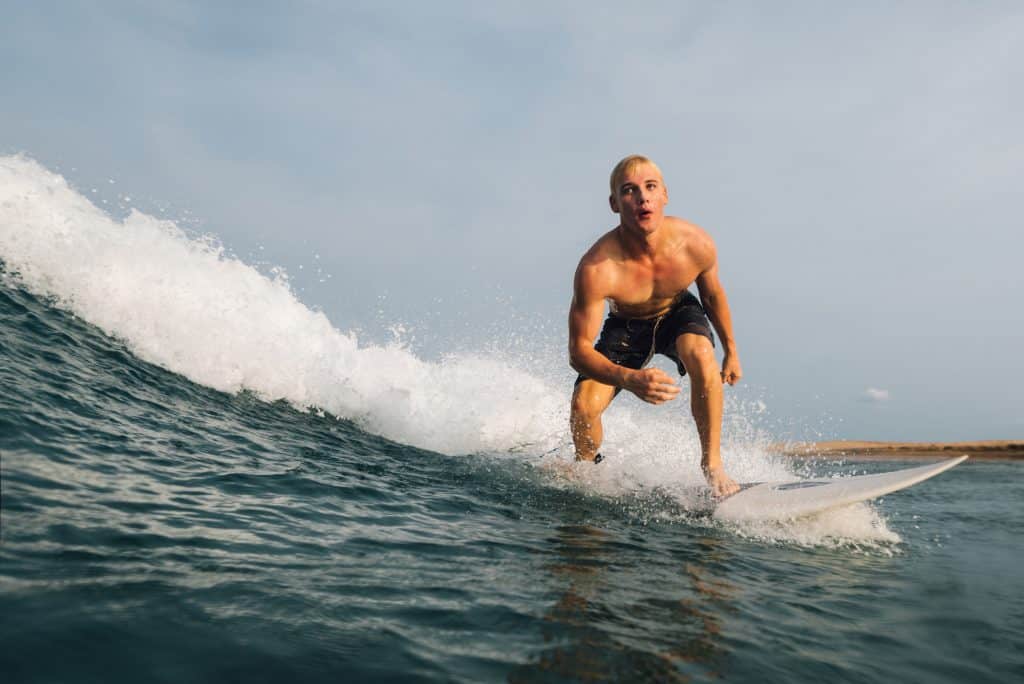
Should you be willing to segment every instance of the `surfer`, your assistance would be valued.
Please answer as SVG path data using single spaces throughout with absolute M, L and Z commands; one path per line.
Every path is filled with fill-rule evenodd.
M 690 407 L 699 434 L 703 472 L 715 496 L 726 496 L 740 489 L 723 468 L 720 449 L 724 382 L 734 385 L 742 376 L 725 292 L 719 280 L 716 249 L 711 237 L 697 225 L 663 213 L 669 197 L 659 167 L 642 155 L 630 155 L 619 162 L 611 172 L 609 201 L 612 211 L 620 216 L 620 224 L 602 236 L 581 258 L 574 279 L 574 292 L 569 315 L 569 364 L 579 373 L 572 397 L 570 422 L 577 460 L 599 462 L 603 433 L 601 416 L 618 392 L 625 388 L 650 404 L 660 404 L 673 399 L 681 392 L 674 379 L 658 368 L 643 368 L 657 352 L 674 360 L 680 375 L 690 374 Z M 714 338 L 708 318 L 717 332 L 724 350 L 720 370 L 714 354 Z M 686 289 L 695 281 L 701 300 Z M 610 314 L 601 326 L 606 300 Z

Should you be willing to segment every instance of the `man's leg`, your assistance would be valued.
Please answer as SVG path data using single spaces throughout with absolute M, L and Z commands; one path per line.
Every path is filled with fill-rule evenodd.
M 577 384 L 574 390 L 571 406 L 570 424 L 577 460 L 594 461 L 603 439 L 602 414 L 615 396 L 615 387 L 585 378 Z
M 701 444 L 702 460 L 701 464 L 710 485 L 717 495 L 731 494 L 739 488 L 725 473 L 721 460 L 720 447 L 723 407 L 723 390 L 721 374 L 715 356 L 711 341 L 705 336 L 686 332 L 676 339 L 676 351 L 690 379 L 691 394 L 690 401 L 692 414 L 696 424 Z

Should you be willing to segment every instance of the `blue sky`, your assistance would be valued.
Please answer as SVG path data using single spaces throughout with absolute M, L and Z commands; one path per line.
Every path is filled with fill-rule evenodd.
M 723 279 L 732 302 L 748 394 L 763 397 L 778 420 L 832 436 L 874 439 L 971 439 L 1024 437 L 1024 317 L 1020 316 L 1024 90 L 1024 9 L 1017 3 L 742 3 L 544 4 L 267 2 L 236 6 L 184 1 L 156 3 L 4 3 L 0 56 L 9 67 L 0 76 L 0 152 L 25 152 L 82 187 L 129 194 L 141 209 L 171 215 L 218 237 L 241 257 L 287 267 L 305 303 L 322 308 L 340 329 L 361 328 L 371 340 L 396 320 L 415 328 L 424 354 L 435 354 L 461 337 L 496 336 L 504 325 L 546 350 L 560 348 L 575 260 L 614 221 L 606 204 L 608 170 L 624 154 L 643 152 L 660 162 L 671 194 L 670 212 L 702 224 L 718 241 Z

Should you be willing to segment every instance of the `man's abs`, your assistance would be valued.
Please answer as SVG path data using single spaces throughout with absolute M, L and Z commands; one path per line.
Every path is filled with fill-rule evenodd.
M 608 298 L 610 313 L 618 318 L 631 319 L 643 319 L 654 318 L 668 312 L 687 290 L 684 286 L 674 297 L 666 298 L 662 297 L 652 298 L 642 302 L 623 302 L 612 297 Z

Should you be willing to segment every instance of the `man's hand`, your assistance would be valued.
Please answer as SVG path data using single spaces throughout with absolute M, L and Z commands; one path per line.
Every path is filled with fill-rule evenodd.
M 740 489 L 739 485 L 730 477 L 725 472 L 723 468 L 720 467 L 716 468 L 704 468 L 706 478 L 714 496 L 717 498 L 723 498 L 738 492 Z
M 730 385 L 734 385 L 742 378 L 742 371 L 738 357 L 734 354 L 726 353 L 723 359 L 722 366 L 722 382 Z
M 650 368 L 630 373 L 623 388 L 633 393 L 646 402 L 654 404 L 660 404 L 673 399 L 679 394 L 680 390 L 673 379 L 665 372 L 657 368 Z

